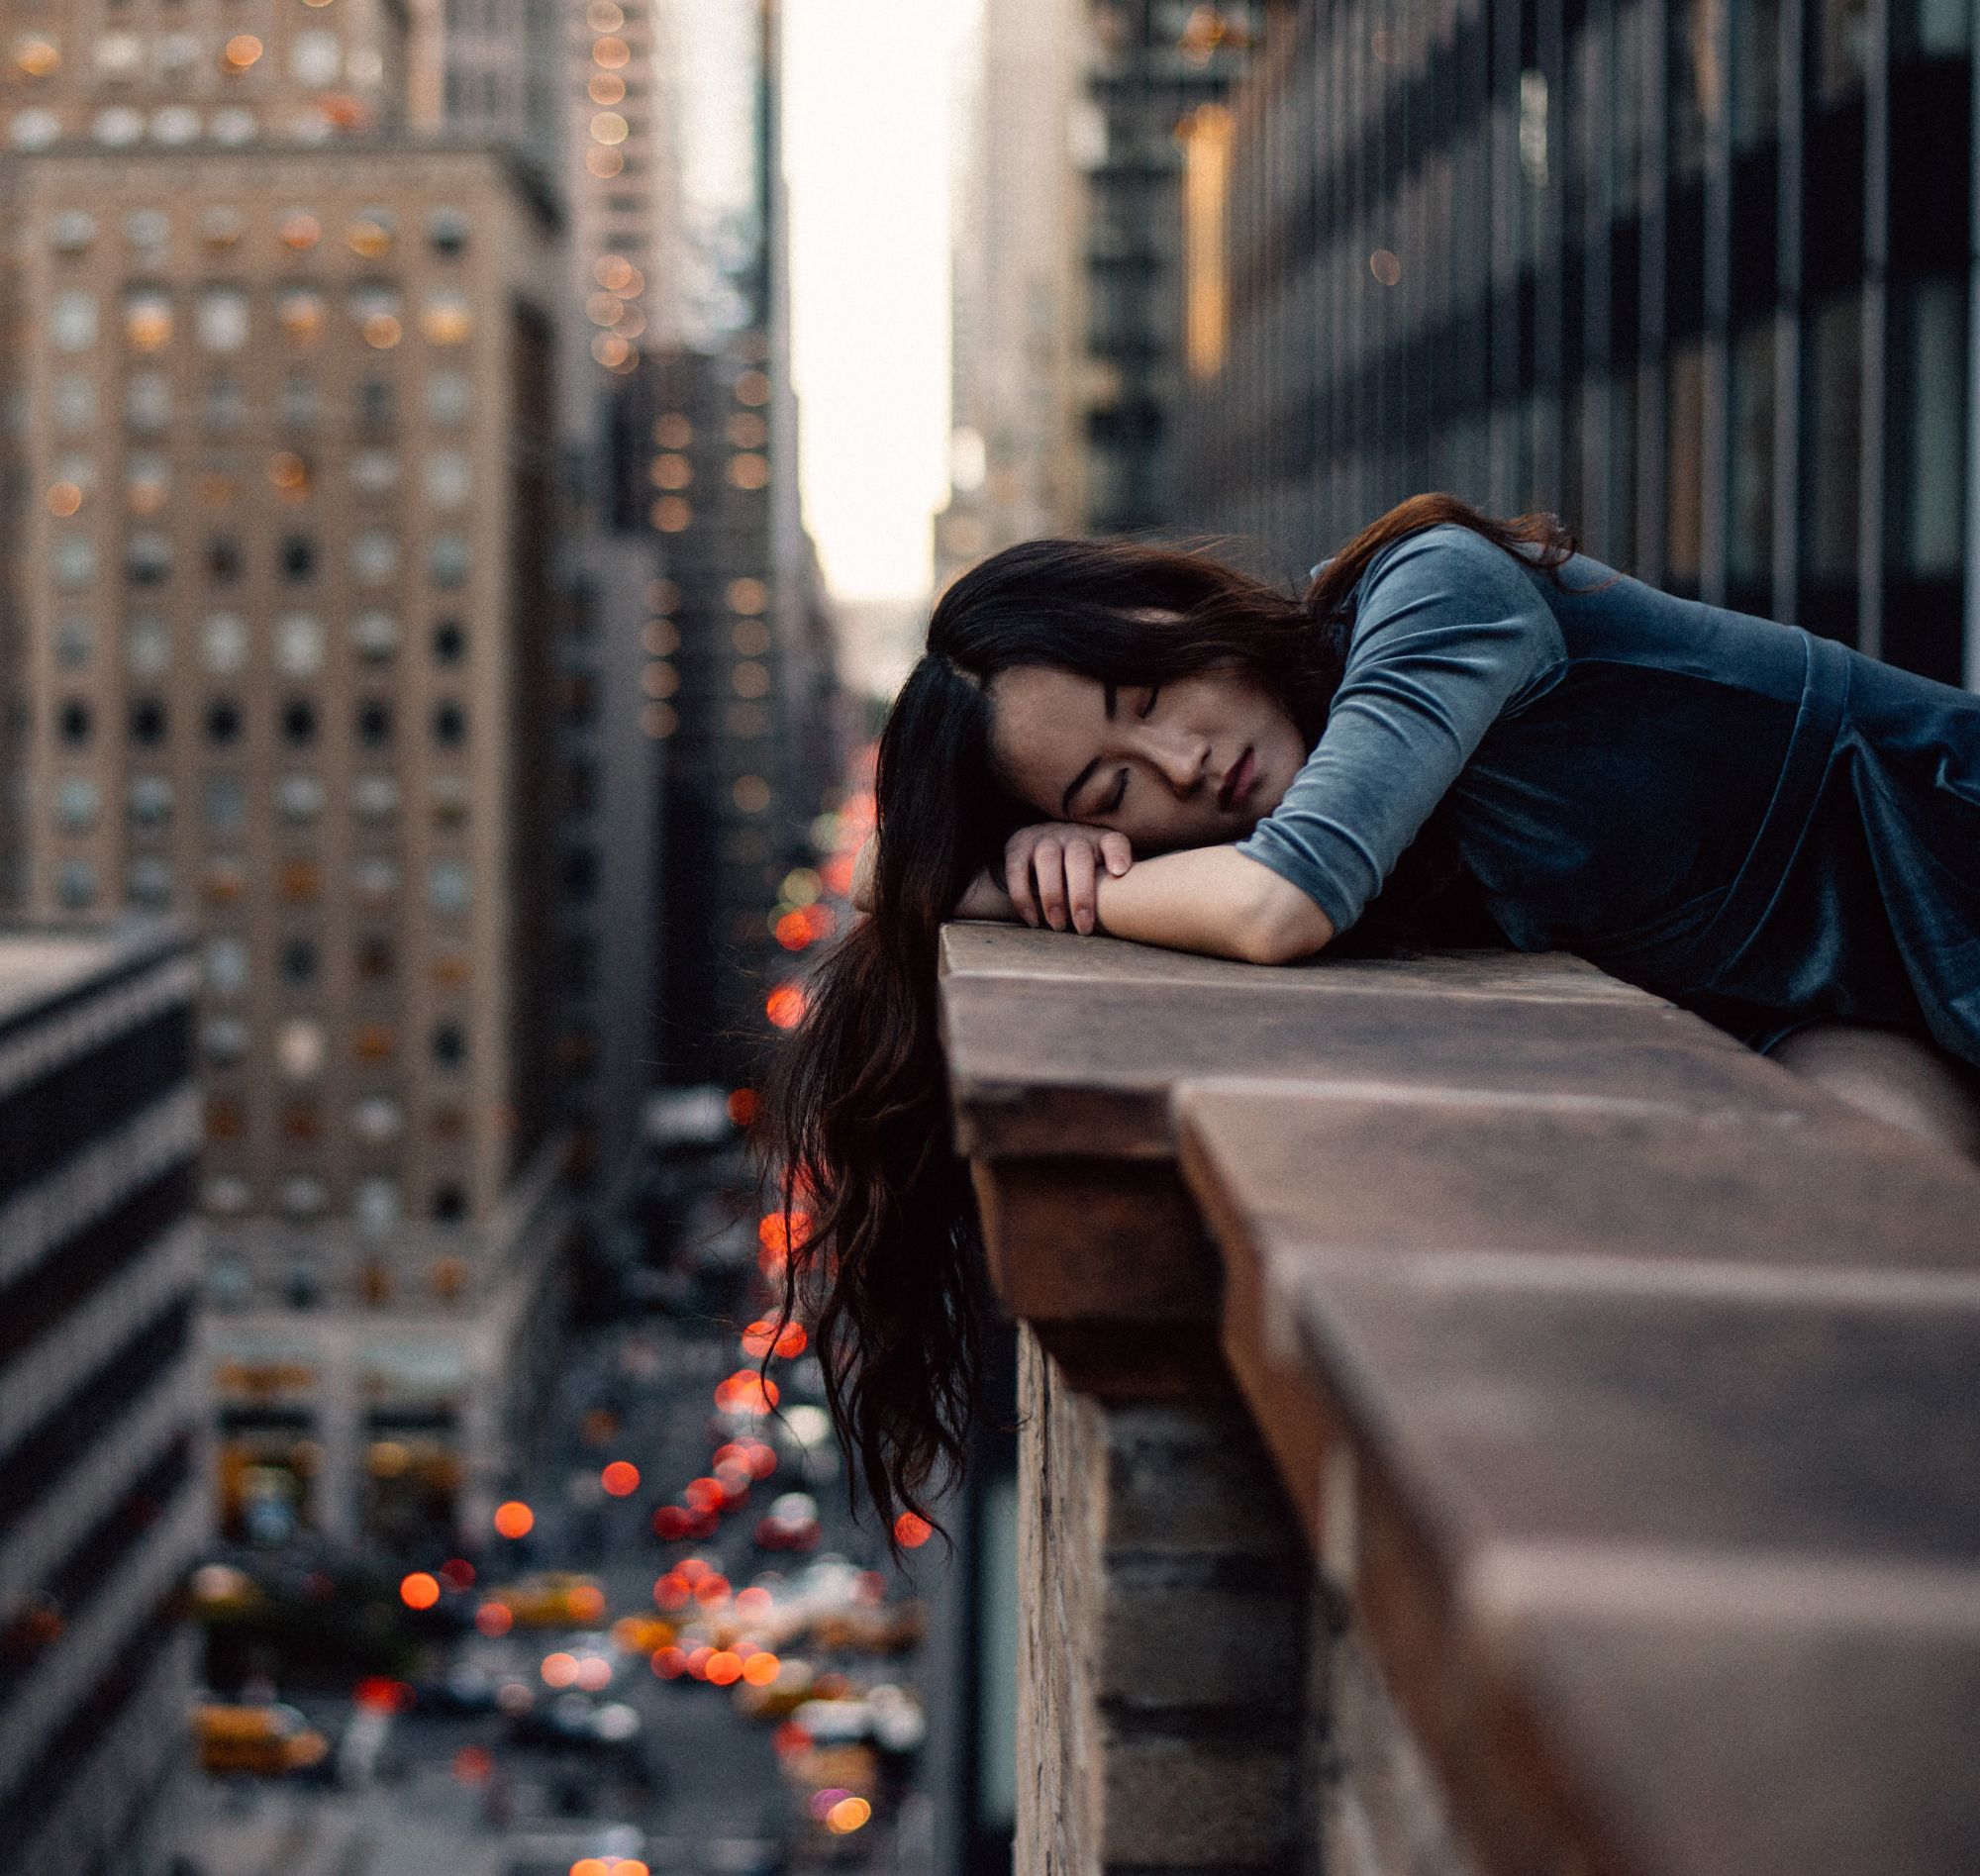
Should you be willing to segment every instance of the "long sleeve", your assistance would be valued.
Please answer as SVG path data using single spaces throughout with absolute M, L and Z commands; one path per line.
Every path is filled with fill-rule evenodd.
M 1343 674 L 1320 741 L 1275 810 L 1238 846 L 1311 896 L 1340 933 L 1354 923 L 1502 711 L 1565 659 L 1565 645 L 1547 601 L 1510 554 L 1468 528 L 1441 524 L 1389 544 L 1364 572 Z

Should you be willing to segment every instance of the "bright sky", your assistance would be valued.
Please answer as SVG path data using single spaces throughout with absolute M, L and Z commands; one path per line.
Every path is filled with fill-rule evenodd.
M 946 501 L 951 131 L 955 61 L 974 15 L 974 0 L 784 0 L 784 164 L 790 193 L 793 376 L 801 407 L 801 484 L 806 515 L 834 593 L 847 599 L 920 596 L 931 582 L 931 517 Z

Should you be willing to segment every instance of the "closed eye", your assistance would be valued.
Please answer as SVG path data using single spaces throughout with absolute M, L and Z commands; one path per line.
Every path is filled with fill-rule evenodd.
M 1130 772 L 1124 767 L 1119 773 L 1119 780 L 1116 788 L 1111 797 L 1098 811 L 1103 814 L 1117 813 L 1124 801 Z

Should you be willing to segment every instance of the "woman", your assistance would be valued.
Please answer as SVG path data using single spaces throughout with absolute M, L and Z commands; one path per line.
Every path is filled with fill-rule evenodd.
M 1980 699 L 1904 673 L 1797 630 L 1674 599 L 1580 556 L 1548 516 L 1502 523 L 1436 494 L 1402 504 L 1325 562 L 1298 603 L 1204 557 L 1124 543 L 1031 543 L 987 559 L 946 591 L 880 743 L 877 838 L 856 896 L 870 914 L 825 961 L 769 1095 L 769 1145 L 814 1223 L 789 1297 L 812 1308 L 836 1421 L 883 1515 L 919 1504 L 936 1472 L 958 1461 L 975 1370 L 970 1186 L 951 1151 L 936 1023 L 936 933 L 949 916 L 1007 918 L 1275 964 L 1335 946 L 1488 940 L 1572 951 L 1698 1012 L 1899 1123 L 1959 1144 L 1980 1141 Z

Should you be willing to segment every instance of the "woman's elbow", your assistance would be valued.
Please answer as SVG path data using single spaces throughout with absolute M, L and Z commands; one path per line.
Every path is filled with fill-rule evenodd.
M 1241 954 L 1245 961 L 1269 965 L 1287 964 L 1310 956 L 1323 949 L 1336 934 L 1330 918 L 1310 898 L 1286 882 L 1278 882 L 1278 890 L 1267 892 L 1250 917 L 1243 921 L 1240 938 Z

